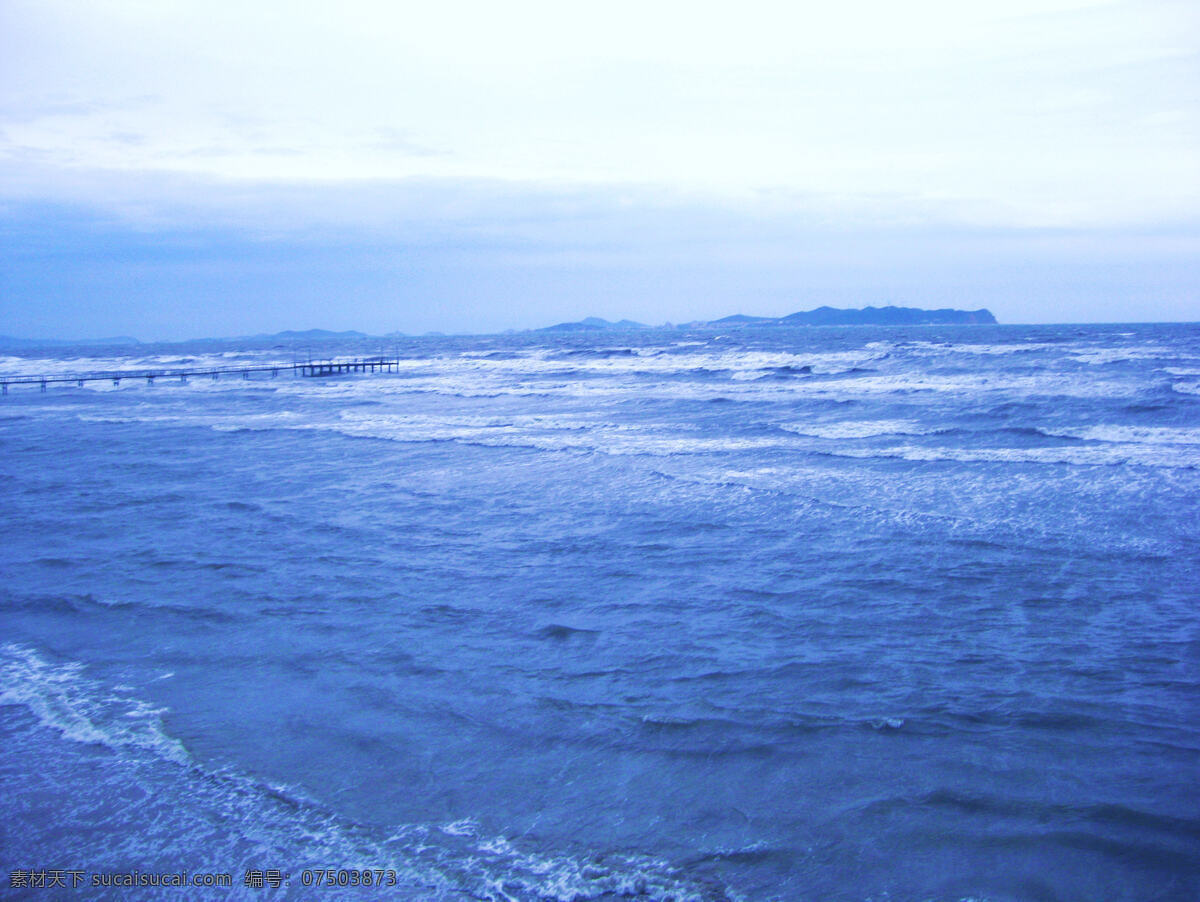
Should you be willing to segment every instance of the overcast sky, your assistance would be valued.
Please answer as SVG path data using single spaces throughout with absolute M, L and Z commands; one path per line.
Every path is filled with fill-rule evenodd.
M 180 338 L 316 327 L 370 331 L 490 331 L 595 315 L 662 323 L 744 312 L 776 316 L 823 304 L 988 307 L 1004 322 L 1200 320 L 1200 5 L 1193 0 L 774 3 L 565 2 L 151 2 L 147 0 L 0 0 L 0 333 L 22 336 Z

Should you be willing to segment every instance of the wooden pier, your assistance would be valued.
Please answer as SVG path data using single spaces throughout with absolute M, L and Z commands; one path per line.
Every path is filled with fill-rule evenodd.
M 268 375 L 273 378 L 285 372 L 300 377 L 326 377 L 356 373 L 399 372 L 400 357 L 379 357 L 366 358 L 339 358 L 282 364 L 261 364 L 238 366 L 95 371 L 79 373 L 29 374 L 0 375 L 0 393 L 8 395 L 9 386 L 38 385 L 43 393 L 51 383 L 75 383 L 79 388 L 92 381 L 111 381 L 115 387 L 123 380 L 145 380 L 148 385 L 153 385 L 156 379 L 168 379 L 186 383 L 189 378 L 206 376 L 214 380 L 235 375 L 246 381 L 256 374 Z
M 341 360 L 336 359 L 295 364 L 301 376 L 314 377 L 320 377 L 338 375 L 357 372 L 391 372 L 398 371 L 399 358 L 376 357 L 372 358 Z

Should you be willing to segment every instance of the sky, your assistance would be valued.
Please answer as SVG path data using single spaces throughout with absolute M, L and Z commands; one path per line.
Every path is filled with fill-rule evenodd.
M 378 2 L 90 0 L 0 0 L 0 335 L 55 338 L 125 335 L 154 341 L 314 328 L 371 332 L 491 332 L 593 316 L 661 323 L 748 314 L 781 315 L 822 305 L 990 308 L 1002 323 L 1200 321 L 1200 5 L 1191 0 L 949 0 L 706 3 L 702 2 Z

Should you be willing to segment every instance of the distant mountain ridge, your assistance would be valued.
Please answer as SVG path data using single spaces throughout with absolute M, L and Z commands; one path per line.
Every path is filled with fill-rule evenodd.
M 766 317 L 736 314 L 709 321 L 692 321 L 676 327 L 669 324 L 657 327 L 628 320 L 613 323 L 593 316 L 574 322 L 566 322 L 534 330 L 538 332 L 584 332 L 642 330 L 656 328 L 679 328 L 696 329 L 752 326 L 757 327 L 845 325 L 938 325 L 961 324 L 997 324 L 994 315 L 985 308 L 972 311 L 944 308 L 932 310 L 897 306 L 854 308 L 837 308 L 823 306 L 813 310 L 797 312 L 783 317 Z
M 661 328 L 625 319 L 618 322 L 610 322 L 598 317 L 588 317 L 582 320 L 574 322 L 566 322 L 533 330 L 537 332 L 581 332 L 615 330 L 625 331 Z
M 311 329 L 302 331 L 288 330 L 270 334 L 261 334 L 247 337 L 258 340 L 302 341 L 368 338 L 373 336 L 358 331 L 352 330 L 337 332 L 321 329 Z
M 694 321 L 678 325 L 667 323 L 656 326 L 625 319 L 613 323 L 593 315 L 583 319 L 525 331 L 541 333 L 568 332 L 580 333 L 668 329 L 716 329 L 754 327 L 848 325 L 933 325 L 996 324 L 995 316 L 986 308 L 970 311 L 947 308 L 933 310 L 892 306 L 843 309 L 823 306 L 813 310 L 797 312 L 783 317 L 766 317 L 736 314 L 709 321 Z M 321 329 L 293 330 L 231 338 L 204 338 L 187 340 L 191 342 L 267 342 L 290 343 L 406 337 L 402 332 L 393 332 L 378 336 L 352 330 L 338 332 Z M 138 339 L 124 336 L 99 339 L 27 339 L 0 335 L 0 347 L 27 348 L 58 346 L 91 346 L 141 344 Z M 158 342 L 158 344 L 182 344 L 186 342 Z
M 140 344 L 138 339 L 126 336 L 120 336 L 96 339 L 27 339 L 5 335 L 0 335 L 0 347 L 21 348 L 56 347 L 85 346 L 111 346 L 135 344 Z

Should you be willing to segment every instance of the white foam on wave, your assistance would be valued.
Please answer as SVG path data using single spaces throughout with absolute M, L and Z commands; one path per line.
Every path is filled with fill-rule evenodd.
M 508 900 L 514 899 L 583 900 L 628 895 L 685 900 L 725 899 L 726 893 L 695 883 L 664 861 L 645 854 L 534 851 L 502 835 L 485 835 L 474 817 L 443 824 L 404 824 L 381 830 L 349 821 L 294 787 L 257 780 L 229 768 L 209 769 L 191 759 L 181 743 L 164 730 L 162 711 L 135 697 L 128 687 L 106 685 L 85 675 L 81 662 L 54 662 L 27 647 L 11 643 L 0 646 L 0 704 L 22 706 L 42 725 L 71 742 L 103 746 L 117 754 L 118 766 L 80 773 L 78 785 L 56 787 L 70 792 L 81 812 L 108 811 L 111 823 L 88 824 L 99 832 L 78 849 L 69 835 L 59 837 L 74 855 L 86 853 L 93 861 L 200 862 L 190 870 L 237 871 L 270 863 L 293 868 L 293 887 L 302 867 L 381 869 L 397 871 L 404 898 Z M 146 797 L 137 810 L 111 806 L 110 799 L 127 794 L 129 780 L 140 786 L 137 795 Z M 25 737 L 14 734 L 31 766 L 39 766 L 43 749 Z M 339 897 L 374 898 L 376 888 L 339 890 Z
M 822 423 L 796 422 L 779 424 L 781 429 L 800 435 L 826 439 L 856 439 L 887 435 L 925 435 L 930 431 L 909 420 L 891 420 L 846 421 Z
M 521 361 L 477 359 L 464 366 L 463 361 L 446 358 L 424 361 L 421 369 L 399 379 L 389 374 L 324 381 L 315 386 L 311 380 L 278 380 L 279 392 L 309 395 L 318 390 L 328 397 L 379 398 L 420 392 L 465 397 L 519 397 L 540 396 L 619 400 L 634 394 L 641 399 L 708 400 L 720 397 L 748 401 L 772 401 L 791 397 L 845 400 L 924 392 L 947 395 L 1014 394 L 1029 397 L 1113 398 L 1134 395 L 1140 387 L 1127 381 L 1081 377 L 1063 373 L 988 373 L 960 374 L 928 373 L 914 367 L 892 372 L 854 371 L 878 354 L 863 356 L 860 352 L 820 355 L 756 352 L 729 352 L 725 354 L 663 355 L 653 358 L 621 357 L 564 361 L 527 358 Z M 812 378 L 763 379 L 773 372 L 799 369 L 810 366 Z
M 968 354 L 980 356 L 1003 356 L 1026 352 L 1059 350 L 1062 346 L 1058 344 L 1045 342 L 1022 342 L 983 344 L 944 342 L 913 341 L 903 345 L 904 350 L 917 356 L 935 356 L 961 354 Z
M 969 343 L 913 341 L 902 346 L 905 351 L 919 357 L 948 356 L 965 354 L 979 356 L 1008 356 L 1033 352 L 1059 354 L 1078 363 L 1097 365 L 1132 359 L 1154 359 L 1166 356 L 1171 352 L 1158 344 L 1142 342 L 1116 345 L 1095 343 L 1090 341 L 1066 344 L 1053 342 L 1027 341 L 988 343 Z
M 552 451 L 574 450 L 619 455 L 669 456 L 679 454 L 711 453 L 791 446 L 790 442 L 780 438 L 682 435 L 676 429 L 657 426 L 592 422 L 570 416 L 490 418 L 468 417 L 427 417 L 391 414 L 365 414 L 349 411 L 343 413 L 339 421 L 303 424 L 300 428 L 333 431 L 352 436 L 406 442 L 449 441 L 497 447 L 524 447 Z
M 1153 427 L 1098 424 L 1093 426 L 1052 429 L 1045 428 L 1038 430 L 1047 435 L 1076 438 L 1107 443 L 1161 445 L 1200 445 L 1200 427 Z
M 117 356 L 98 357 L 94 356 L 78 357 L 30 357 L 0 356 L 0 374 L 30 374 L 64 376 L 100 372 L 121 372 L 154 369 L 196 369 L 229 366 L 232 359 L 250 365 L 277 365 L 290 369 L 292 361 L 280 362 L 279 352 L 274 350 L 247 350 L 218 353 L 180 355 L 176 353 L 159 354 L 133 353 Z
M 795 390 L 807 393 L 849 398 L 859 395 L 873 395 L 922 392 L 957 395 L 999 393 L 1024 397 L 1053 396 L 1084 398 L 1108 398 L 1128 396 L 1136 392 L 1137 386 L 1113 380 L 1084 379 L 1060 374 L 1029 374 L 1017 376 L 1010 374 L 943 375 L 909 371 L 900 373 L 855 375 L 832 381 L 812 384 L 801 383 Z
M 896 458 L 914 461 L 943 461 L 1000 463 L 1062 464 L 1078 466 L 1107 466 L 1132 465 L 1173 469 L 1200 469 L 1200 447 L 1167 447 L 1131 443 L 1068 447 L 970 448 L 927 447 L 913 445 L 866 449 L 840 447 L 827 450 L 833 456 L 863 459 L 880 458 Z
M 887 355 L 880 348 L 806 353 L 789 351 L 713 350 L 704 345 L 705 350 L 681 353 L 655 348 L 628 349 L 630 354 L 563 355 L 558 348 L 539 348 L 512 355 L 497 356 L 468 352 L 400 362 L 405 378 L 399 382 L 405 391 L 431 390 L 460 394 L 514 393 L 514 387 L 532 391 L 552 391 L 565 380 L 579 388 L 597 380 L 609 386 L 638 377 L 632 384 L 643 385 L 647 377 L 685 379 L 723 371 L 734 381 L 754 380 L 771 371 L 808 368 L 814 374 L 839 374 L 866 365 Z M 345 383 L 325 383 L 341 390 Z
M 377 400 L 416 392 L 468 397 L 541 396 L 617 400 L 636 393 L 639 398 L 711 400 L 718 397 L 765 402 L 795 396 L 845 400 L 889 394 L 928 392 L 951 394 L 1004 392 L 1075 397 L 1117 396 L 1130 390 L 1129 384 L 1074 377 L 1067 374 L 952 374 L 923 372 L 920 368 L 907 367 L 902 371 L 862 371 L 864 367 L 883 366 L 893 352 L 888 344 L 875 343 L 850 350 L 814 352 L 716 349 L 708 345 L 683 350 L 639 349 L 628 354 L 564 356 L 560 349 L 538 348 L 493 357 L 469 351 L 424 358 L 403 358 L 396 373 L 358 374 L 344 378 L 312 379 L 256 376 L 248 381 L 233 377 L 191 379 L 189 386 L 192 391 L 272 390 L 284 397 L 292 395 L 329 400 L 367 398 Z M 109 382 L 89 382 L 87 388 L 97 391 L 117 390 Z M 150 358 L 140 361 L 124 358 L 125 369 L 166 359 Z M 798 378 L 774 379 L 770 375 L 794 373 Z M 123 382 L 119 390 L 143 385 Z M 67 361 L 50 361 L 67 369 Z
M 207 426 L 217 431 L 230 432 L 274 429 L 327 431 L 360 438 L 374 438 L 400 442 L 453 442 L 494 447 L 520 447 L 551 451 L 575 451 L 622 455 L 666 456 L 778 449 L 805 449 L 804 438 L 838 441 L 894 436 L 925 436 L 938 431 L 907 419 L 781 422 L 778 428 L 797 437 L 706 435 L 697 427 L 685 424 L 623 423 L 602 420 L 591 414 L 564 412 L 500 416 L 403 414 L 343 409 L 333 420 L 286 410 L 232 416 L 200 412 L 162 413 L 159 407 L 143 404 L 123 415 L 79 415 L 82 420 L 105 422 L 145 422 Z M 821 450 L 847 457 L 898 457 L 911 460 L 957 460 L 965 462 L 1019 462 L 1094 465 L 1130 464 L 1176 468 L 1196 466 L 1200 442 L 1200 427 L 1148 427 L 1098 424 L 1078 427 L 1040 428 L 1046 437 L 1073 438 L 1095 443 L 1087 446 L 961 448 L 911 445 L 859 450 L 848 447 Z
M 109 424 L 153 423 L 169 425 L 207 426 L 216 431 L 239 431 L 274 428 L 287 428 L 296 424 L 303 417 L 298 412 L 286 410 L 257 414 L 242 414 L 232 417 L 223 414 L 187 412 L 165 414 L 158 412 L 159 408 L 140 405 L 125 414 L 77 414 L 76 418 L 82 422 Z
M 1061 356 L 1067 360 L 1088 365 L 1101 365 L 1128 360 L 1154 360 L 1172 356 L 1176 352 L 1162 345 L 1145 341 L 1116 344 L 1088 340 L 1069 343 L 1021 341 L 990 343 L 970 343 L 914 341 L 902 345 L 903 351 L 917 357 L 932 357 L 966 355 L 983 356 L 1007 356 L 1036 352 Z M 1122 334 L 1124 338 L 1134 337 L 1130 334 Z
M 1172 352 L 1162 346 L 1151 344 L 1131 344 L 1112 347 L 1099 346 L 1072 351 L 1068 356 L 1077 362 L 1093 365 L 1101 365 L 1128 360 L 1137 360 L 1156 359 L 1171 356 Z
M 461 820 L 442 825 L 440 828 L 443 833 L 453 836 L 473 836 L 477 833 L 479 824 L 473 819 L 467 818 Z
M 179 764 L 189 764 L 189 756 L 181 743 L 167 734 L 161 721 L 167 710 L 154 707 L 129 694 L 129 688 L 117 686 L 106 689 L 82 675 L 83 665 L 76 663 L 56 664 L 45 660 L 31 649 L 13 644 L 0 645 L 0 702 L 26 707 L 46 726 L 75 741 L 106 746 L 112 749 L 139 748 Z

